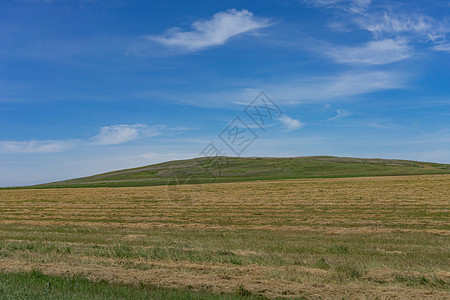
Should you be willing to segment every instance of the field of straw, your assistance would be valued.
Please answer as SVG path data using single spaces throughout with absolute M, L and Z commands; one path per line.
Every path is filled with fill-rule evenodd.
M 206 291 L 213 293 L 231 293 L 239 290 L 269 298 L 340 299 L 450 299 L 450 175 L 421 175 L 417 176 L 266 181 L 198 185 L 109 188 L 81 188 L 0 190 L 0 271 L 7 272 L 38 270 L 51 275 L 80 275 L 94 281 L 104 280 L 138 287 L 148 285 Z

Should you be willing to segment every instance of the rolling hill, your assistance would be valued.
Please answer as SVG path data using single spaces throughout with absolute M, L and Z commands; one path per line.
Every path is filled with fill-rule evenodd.
M 80 178 L 32 186 L 34 188 L 69 187 L 109 187 L 132 186 L 148 186 L 174 184 L 208 183 L 217 182 L 231 182 L 255 180 L 262 180 L 308 178 L 358 177 L 371 176 L 386 176 L 432 174 L 445 174 L 450 173 L 450 165 L 415 161 L 386 159 L 369 159 L 323 156 L 315 156 L 313 157 L 273 158 L 251 157 L 228 157 L 200 158 L 172 161 L 135 168 L 116 171 Z

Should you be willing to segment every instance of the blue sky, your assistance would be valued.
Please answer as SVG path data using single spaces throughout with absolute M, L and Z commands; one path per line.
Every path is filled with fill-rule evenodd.
M 232 1 L 4 0 L 0 5 L 0 186 L 25 185 L 65 179 L 170 160 L 197 157 L 211 141 L 227 155 L 235 155 L 219 136 L 237 116 L 258 137 L 240 153 L 240 156 L 288 156 L 327 155 L 408 159 L 450 163 L 450 1 L 299 0 L 259 1 Z M 272 116 L 262 129 L 243 111 L 263 90 L 283 112 Z

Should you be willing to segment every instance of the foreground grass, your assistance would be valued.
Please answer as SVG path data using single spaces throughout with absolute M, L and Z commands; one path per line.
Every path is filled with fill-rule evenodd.
M 450 175 L 415 176 L 269 181 L 195 185 L 125 188 L 0 190 L 0 270 L 7 272 L 42 270 L 45 274 L 81 276 L 95 282 L 101 281 L 132 286 L 154 286 L 200 293 L 205 292 L 235 294 L 238 289 L 270 298 L 281 297 L 296 297 L 310 299 L 368 299 L 396 297 L 402 299 L 448 299 L 450 295 L 450 214 Z
M 16 300 L 20 299 L 33 300 L 46 300 L 75 299 L 79 300 L 83 299 L 90 300 L 117 299 L 148 299 L 207 300 L 264 299 L 261 297 L 252 295 L 251 293 L 242 288 L 237 290 L 234 294 L 220 295 L 215 295 L 209 292 L 195 292 L 187 290 L 180 290 L 157 287 L 134 287 L 109 283 L 105 281 L 97 282 L 90 281 L 85 278 L 77 276 L 54 276 L 46 275 L 37 270 L 26 273 L 8 273 L 0 272 L 0 299 L 5 300 Z

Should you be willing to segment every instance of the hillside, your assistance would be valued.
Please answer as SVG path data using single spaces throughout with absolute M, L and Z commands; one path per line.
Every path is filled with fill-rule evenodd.
M 166 162 L 142 167 L 105 173 L 92 176 L 33 186 L 41 188 L 56 187 L 95 187 L 144 186 L 191 183 L 228 182 L 255 180 L 280 179 L 309 178 L 384 176 L 431 174 L 443 174 L 450 173 L 450 165 L 433 163 L 402 160 L 372 159 L 348 158 L 324 156 L 317 156 L 313 157 L 273 158 L 240 158 L 236 157 L 204 158 L 199 158 Z

